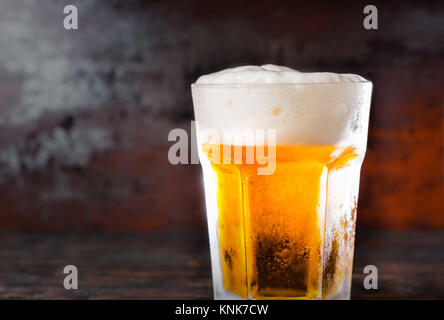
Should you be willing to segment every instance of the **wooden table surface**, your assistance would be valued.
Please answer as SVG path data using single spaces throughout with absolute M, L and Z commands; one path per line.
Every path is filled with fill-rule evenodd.
M 38 233 L 0 232 L 0 299 L 212 299 L 211 275 L 207 237 L 204 232 L 192 231 L 168 231 L 164 232 L 130 233 Z M 359 232 L 356 244 L 352 292 L 352 299 L 413 299 L 436 298 L 444 299 L 444 232 Z M 363 267 L 369 264 L 377 266 L 379 273 L 379 290 L 369 290 L 363 289 Z M 63 286 L 63 267 L 69 264 L 77 266 L 79 274 L 79 290 L 65 290 Z

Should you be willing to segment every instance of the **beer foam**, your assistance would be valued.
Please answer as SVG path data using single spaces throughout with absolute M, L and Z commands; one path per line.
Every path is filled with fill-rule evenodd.
M 342 74 L 327 72 L 301 72 L 287 67 L 268 64 L 267 65 L 257 66 L 242 66 L 234 68 L 230 68 L 210 74 L 201 76 L 196 82 L 198 84 L 254 84 L 277 83 L 292 83 L 296 84 L 301 83 L 334 83 L 361 82 L 366 81 L 366 79 L 356 74 Z
M 359 75 L 351 74 L 340 74 L 320 72 L 316 73 L 304 73 L 285 67 L 270 65 L 262 66 L 246 66 L 229 69 L 200 77 L 192 87 L 195 117 L 199 125 L 198 134 L 209 130 L 220 134 L 224 129 L 256 130 L 276 129 L 276 140 L 278 145 L 320 145 L 353 146 L 365 149 L 372 84 Z M 221 135 L 201 135 L 201 142 L 222 143 Z

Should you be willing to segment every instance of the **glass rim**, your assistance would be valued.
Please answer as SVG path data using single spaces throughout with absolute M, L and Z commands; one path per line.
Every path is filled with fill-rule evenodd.
M 191 88 L 196 88 L 200 87 L 204 88 L 209 87 L 220 88 L 235 87 L 233 88 L 240 87 L 281 87 L 316 86 L 318 85 L 323 86 L 327 85 L 338 86 L 353 86 L 358 85 L 373 84 L 372 80 L 365 80 L 361 81 L 347 82 L 318 82 L 296 83 L 197 83 L 195 82 L 191 84 Z

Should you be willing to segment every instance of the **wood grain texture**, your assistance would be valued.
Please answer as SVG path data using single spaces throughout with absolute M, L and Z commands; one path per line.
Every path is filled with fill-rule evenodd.
M 212 299 L 212 293 L 208 241 L 206 232 L 184 231 L 168 231 L 166 232 L 124 233 L 31 233 L 4 232 L 0 236 L 2 247 L 0 251 L 0 299 Z M 357 238 L 351 299 L 444 299 L 444 232 L 366 232 L 361 234 Z M 63 267 L 69 264 L 77 265 L 79 273 L 79 290 L 63 290 Z M 369 264 L 377 266 L 379 273 L 379 290 L 370 291 L 363 289 L 363 267 Z

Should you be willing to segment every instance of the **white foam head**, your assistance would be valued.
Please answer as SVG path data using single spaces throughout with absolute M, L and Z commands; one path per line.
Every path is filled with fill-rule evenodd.
M 286 67 L 267 64 L 268 65 L 256 66 L 242 66 L 234 68 L 231 68 L 210 74 L 201 76 L 196 82 L 198 84 L 253 84 L 276 83 L 329 83 L 360 82 L 367 81 L 362 77 L 355 74 L 341 74 L 326 72 L 319 72 L 305 73 Z
M 353 74 L 341 74 L 320 72 L 312 73 L 304 73 L 285 67 L 270 65 L 262 66 L 246 66 L 228 69 L 200 77 L 192 87 L 195 116 L 199 124 L 199 131 L 211 129 L 221 131 L 225 129 L 276 129 L 277 145 L 328 145 L 365 147 L 366 142 L 369 110 L 372 84 L 361 76 Z M 208 138 L 213 143 L 223 143 L 216 137 Z

